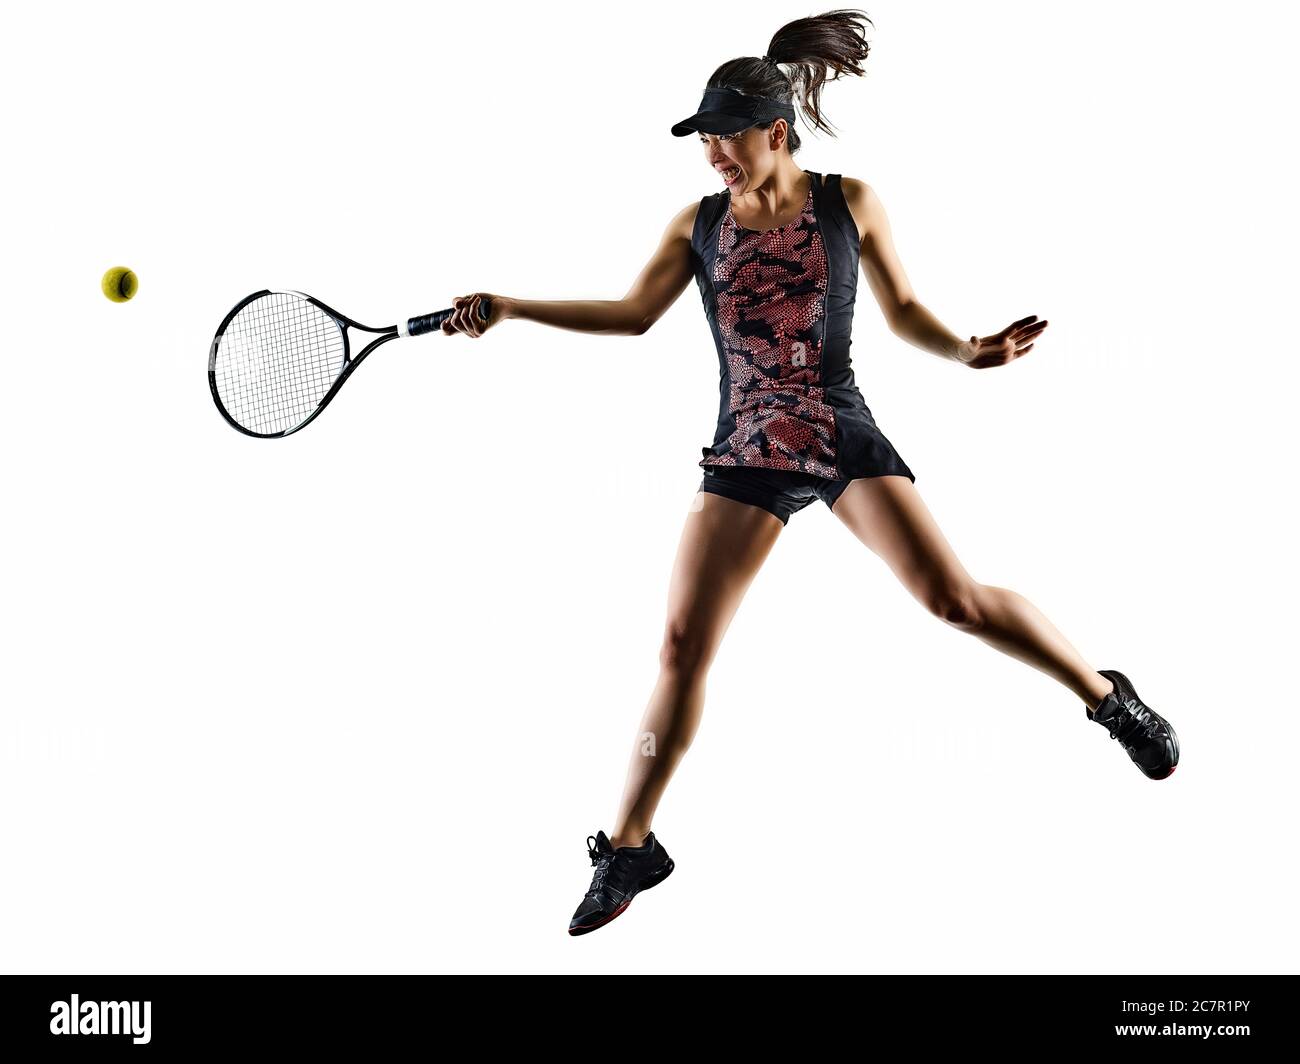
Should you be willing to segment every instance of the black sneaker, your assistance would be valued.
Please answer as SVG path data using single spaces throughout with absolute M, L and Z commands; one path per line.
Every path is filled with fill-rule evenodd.
M 1176 734 L 1170 723 L 1143 703 L 1127 678 L 1115 670 L 1100 670 L 1100 674 L 1113 681 L 1114 690 L 1103 698 L 1095 710 L 1089 709 L 1088 716 L 1106 727 L 1112 738 L 1118 740 L 1135 764 L 1151 779 L 1165 779 L 1175 771 L 1179 757 L 1179 747 Z
M 674 863 L 651 832 L 640 847 L 621 847 L 615 850 L 602 830 L 596 837 L 588 836 L 588 852 L 595 870 L 589 891 L 571 919 L 569 935 L 586 934 L 603 926 L 621 914 L 630 904 L 636 894 L 660 883 L 673 871 Z

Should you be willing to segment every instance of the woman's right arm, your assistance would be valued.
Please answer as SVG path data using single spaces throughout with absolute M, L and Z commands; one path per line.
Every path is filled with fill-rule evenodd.
M 670 222 L 661 239 L 659 246 L 625 296 L 619 300 L 581 300 L 543 301 L 493 295 L 493 318 L 527 320 L 559 328 L 595 334 L 638 335 L 645 333 L 672 305 L 691 280 L 690 242 L 698 203 L 692 203 Z M 465 307 L 444 325 L 444 331 L 467 331 L 471 297 L 457 297 L 456 307 L 465 299 Z

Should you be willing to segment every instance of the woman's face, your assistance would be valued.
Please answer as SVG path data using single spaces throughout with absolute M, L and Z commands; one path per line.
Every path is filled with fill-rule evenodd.
M 775 153 L 770 149 L 768 140 L 772 131 L 752 127 L 739 133 L 722 135 L 698 133 L 707 161 L 722 178 L 724 185 L 735 195 L 766 177 L 774 165 Z

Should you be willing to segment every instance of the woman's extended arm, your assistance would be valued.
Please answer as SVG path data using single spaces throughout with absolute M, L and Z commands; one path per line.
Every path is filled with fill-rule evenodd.
M 647 331 L 675 301 L 691 280 L 690 239 L 698 204 L 693 203 L 678 214 L 665 230 L 659 246 L 626 295 L 621 300 L 572 300 L 554 301 L 526 300 L 486 293 L 457 297 L 453 304 L 458 312 L 443 325 L 444 332 L 465 332 L 476 337 L 496 322 L 507 318 L 532 321 L 559 328 L 595 334 L 640 335 Z M 473 314 L 475 297 L 491 296 L 492 318 L 486 323 L 477 322 Z
M 1032 315 L 1013 322 L 999 333 L 963 340 L 940 322 L 915 296 L 895 249 L 887 216 L 874 190 L 863 182 L 845 177 L 841 182 L 846 201 L 861 233 L 861 264 L 871 289 L 891 330 L 902 339 L 927 352 L 977 368 L 1003 364 L 1027 352 L 1048 323 Z

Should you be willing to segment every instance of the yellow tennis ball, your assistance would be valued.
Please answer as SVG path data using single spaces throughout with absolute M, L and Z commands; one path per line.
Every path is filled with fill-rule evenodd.
M 126 267 L 117 266 L 110 269 L 103 275 L 101 285 L 103 293 L 108 299 L 114 302 L 124 302 L 132 298 L 138 290 L 138 280 L 134 272 Z

